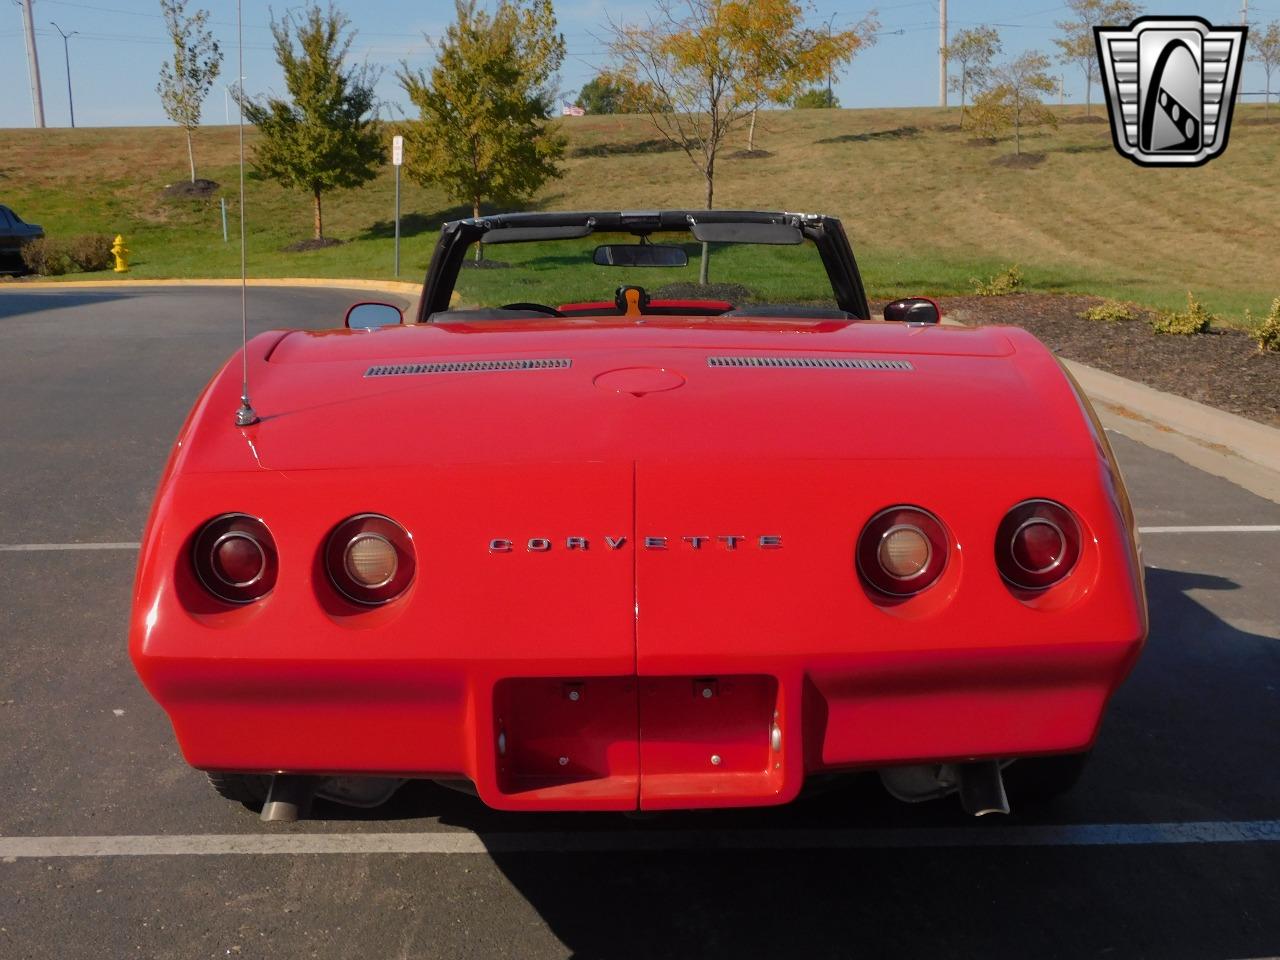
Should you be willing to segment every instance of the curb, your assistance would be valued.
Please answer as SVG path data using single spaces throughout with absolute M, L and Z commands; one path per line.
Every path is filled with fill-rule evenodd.
M 56 290 L 67 289 L 125 289 L 145 287 L 234 287 L 242 285 L 240 278 L 196 279 L 129 279 L 115 280 L 27 280 L 1 285 L 0 290 L 9 289 L 19 290 L 24 289 Z M 251 287 L 299 287 L 359 290 L 374 290 L 411 298 L 415 302 L 421 291 L 421 284 L 401 281 L 361 279 L 323 278 L 249 278 L 246 284 Z
M 1280 430 L 1059 356 L 1094 403 L 1106 426 L 1143 444 L 1171 454 L 1194 467 L 1223 478 L 1273 502 L 1280 503 Z

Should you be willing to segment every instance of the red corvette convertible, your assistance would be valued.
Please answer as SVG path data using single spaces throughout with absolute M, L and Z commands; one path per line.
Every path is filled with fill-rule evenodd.
M 268 332 L 247 343 L 249 402 L 242 405 L 242 357 L 235 355 L 196 401 L 163 474 L 140 554 L 131 624 L 130 653 L 144 684 L 169 714 L 185 757 L 223 793 L 281 819 L 299 814 L 313 796 L 374 806 L 410 777 L 455 782 L 504 810 L 649 810 L 785 804 L 813 777 L 843 771 L 878 771 L 888 791 L 909 802 L 955 793 L 973 814 L 1067 790 L 1096 738 L 1106 703 L 1138 658 L 1148 627 L 1135 523 L 1115 460 L 1088 401 L 1048 350 L 1022 329 L 945 327 L 932 300 L 896 300 L 873 320 L 846 233 L 835 218 L 785 213 L 666 211 L 502 215 L 445 224 L 412 319 L 388 305 L 356 305 L 342 330 Z

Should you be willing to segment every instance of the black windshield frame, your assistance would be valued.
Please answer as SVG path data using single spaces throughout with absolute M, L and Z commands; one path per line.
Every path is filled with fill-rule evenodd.
M 823 215 L 752 211 L 668 210 L 504 214 L 445 222 L 426 274 L 416 322 L 427 323 L 433 313 L 447 311 L 468 248 L 475 242 L 501 242 L 502 231 L 512 230 L 517 238 L 505 242 L 526 242 L 564 237 L 571 231 L 580 237 L 595 233 L 631 233 L 644 237 L 669 233 L 691 234 L 691 224 L 775 224 L 798 228 L 805 239 L 813 241 L 827 274 L 837 307 L 858 319 L 871 319 L 866 294 L 847 235 L 839 219 Z

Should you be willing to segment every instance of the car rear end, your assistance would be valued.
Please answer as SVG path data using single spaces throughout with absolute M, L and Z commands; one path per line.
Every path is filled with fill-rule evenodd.
M 140 561 L 131 650 L 141 677 L 172 718 L 187 760 L 203 770 L 471 780 L 486 804 L 504 810 L 647 810 L 787 803 L 815 773 L 1077 753 L 1093 744 L 1106 703 L 1140 652 L 1147 624 L 1131 515 L 1104 439 L 1051 356 L 1021 334 L 892 333 L 838 340 L 836 327 L 811 325 L 800 349 L 775 331 L 765 339 L 714 330 L 674 337 L 671 330 L 604 338 L 554 338 L 535 357 L 572 361 L 518 373 L 487 367 L 372 382 L 359 372 L 402 349 L 408 330 L 331 344 L 275 341 L 256 346 L 261 394 L 262 425 L 232 431 L 236 378 L 226 373 L 201 401 L 163 484 Z M 251 520 L 272 569 L 270 590 L 247 601 L 216 596 L 202 571 L 230 513 Z M 391 595 L 353 596 L 352 571 L 384 575 L 371 529 L 414 571 Z M 481 346 L 423 332 L 413 346 L 495 358 L 529 342 L 498 337 Z M 304 383 L 329 382 L 327 403 L 285 399 Z M 237 546 L 229 561 L 260 556 Z

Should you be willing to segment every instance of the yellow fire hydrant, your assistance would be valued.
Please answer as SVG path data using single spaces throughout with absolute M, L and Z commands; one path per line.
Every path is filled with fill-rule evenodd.
M 111 247 L 111 252 L 115 259 L 114 272 L 127 272 L 129 268 L 126 256 L 129 252 L 128 248 L 124 244 L 124 239 L 122 235 L 117 235 Z

